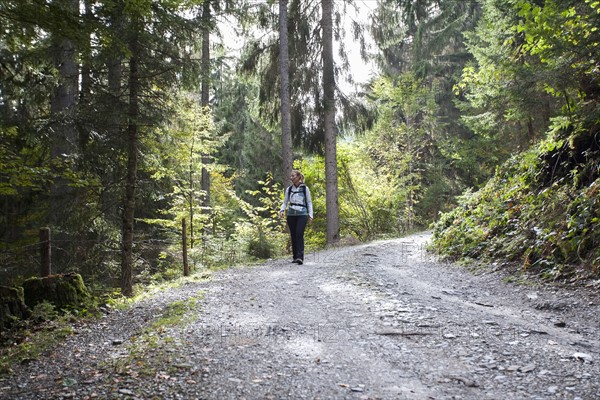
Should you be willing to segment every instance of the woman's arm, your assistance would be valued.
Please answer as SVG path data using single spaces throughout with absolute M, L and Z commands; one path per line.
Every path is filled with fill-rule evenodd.
M 284 199 L 280 208 L 280 212 L 279 210 L 280 215 L 283 215 L 285 212 L 287 204 L 289 201 L 288 195 L 289 191 L 287 188 L 284 191 Z
M 313 219 L 313 207 L 311 195 L 309 188 L 306 185 L 306 198 L 309 218 Z

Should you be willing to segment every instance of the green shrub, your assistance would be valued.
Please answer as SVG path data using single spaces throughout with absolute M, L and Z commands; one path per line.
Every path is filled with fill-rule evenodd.
M 260 259 L 268 259 L 272 257 L 274 253 L 274 245 L 267 240 L 264 234 L 260 233 L 256 238 L 251 239 L 248 243 L 247 249 L 247 253 L 251 256 Z
M 597 170 L 590 180 L 590 165 L 598 165 L 600 158 L 598 154 L 572 168 L 565 165 L 571 165 L 576 154 L 568 156 L 568 150 L 563 142 L 549 139 L 537 147 L 512 158 L 497 170 L 495 176 L 482 188 L 475 193 L 467 192 L 459 198 L 458 205 L 454 210 L 443 214 L 433 226 L 433 248 L 441 254 L 456 259 L 476 257 L 483 261 L 518 262 L 523 269 L 538 273 L 544 278 L 553 279 L 582 273 L 572 266 L 583 266 L 586 275 L 596 275 L 600 272 L 598 250 L 600 243 L 600 178 Z M 587 170 L 589 184 L 581 185 L 582 179 L 572 179 Z

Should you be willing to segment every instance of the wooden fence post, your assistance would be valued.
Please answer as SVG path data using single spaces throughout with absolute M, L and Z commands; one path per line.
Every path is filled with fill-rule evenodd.
M 183 275 L 187 277 L 188 275 L 189 277 L 189 268 L 187 252 L 187 237 L 186 220 L 184 217 L 182 220 L 182 236 L 183 258 Z
M 40 247 L 41 259 L 41 263 L 40 276 L 43 277 L 49 276 L 51 273 L 51 247 L 50 232 L 50 228 L 46 227 L 40 229 L 39 233 Z

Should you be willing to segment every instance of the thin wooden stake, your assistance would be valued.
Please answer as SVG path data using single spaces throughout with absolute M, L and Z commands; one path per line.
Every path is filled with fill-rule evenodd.
M 40 229 L 39 234 L 40 243 L 41 263 L 40 276 L 43 277 L 49 276 L 51 273 L 51 249 L 50 232 L 50 228 L 45 227 Z
M 187 277 L 188 275 L 189 277 L 189 268 L 187 250 L 187 236 L 186 221 L 184 217 L 182 220 L 182 236 L 183 258 L 183 275 Z

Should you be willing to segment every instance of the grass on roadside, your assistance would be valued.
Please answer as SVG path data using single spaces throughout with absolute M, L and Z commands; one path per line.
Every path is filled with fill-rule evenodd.
M 10 337 L 11 342 L 4 345 L 0 348 L 0 376 L 12 373 L 15 366 L 24 363 L 37 359 L 41 355 L 50 350 L 59 344 L 73 333 L 73 329 L 71 324 L 76 318 L 70 313 L 59 315 L 51 304 L 44 302 L 35 307 L 32 314 L 32 320 L 24 322 L 18 329 L 15 329 Z
M 0 376 L 11 374 L 17 365 L 38 359 L 43 354 L 50 351 L 60 344 L 73 333 L 73 324 L 81 320 L 83 317 L 68 313 L 59 314 L 50 303 L 42 303 L 34 309 L 30 320 L 24 321 L 10 331 L 2 334 L 0 346 Z M 117 293 L 109 296 L 104 300 L 109 307 L 119 310 L 124 310 L 145 299 L 150 298 L 166 290 L 176 288 L 191 282 L 197 282 L 209 279 L 211 272 L 203 272 L 189 277 L 180 277 L 171 281 L 166 281 L 142 287 L 136 287 L 136 293 L 132 298 L 127 298 Z M 163 327 L 184 323 L 187 310 L 194 306 L 201 297 L 195 296 L 188 301 L 172 303 L 164 314 L 147 329 L 159 330 Z M 94 317 L 93 313 L 87 312 L 85 318 Z
M 198 319 L 197 304 L 203 297 L 203 293 L 199 292 L 194 296 L 183 300 L 170 303 L 160 317 L 153 321 L 136 336 L 131 338 L 131 344 L 127 347 L 128 355 L 122 358 L 115 359 L 103 366 L 108 369 L 113 369 L 116 373 L 124 375 L 150 377 L 155 375 L 158 371 L 158 365 L 162 369 L 171 365 L 172 349 L 179 345 L 176 339 L 168 335 L 170 328 L 185 326 Z
M 151 298 L 164 291 L 177 288 L 189 283 L 207 281 L 211 276 L 211 271 L 204 271 L 204 272 L 186 277 L 181 276 L 169 281 L 165 281 L 154 284 L 142 286 L 137 284 L 134 288 L 134 295 L 131 297 L 126 297 L 116 293 L 107 299 L 106 303 L 112 308 L 120 310 L 124 310 L 141 301 L 146 299 Z

